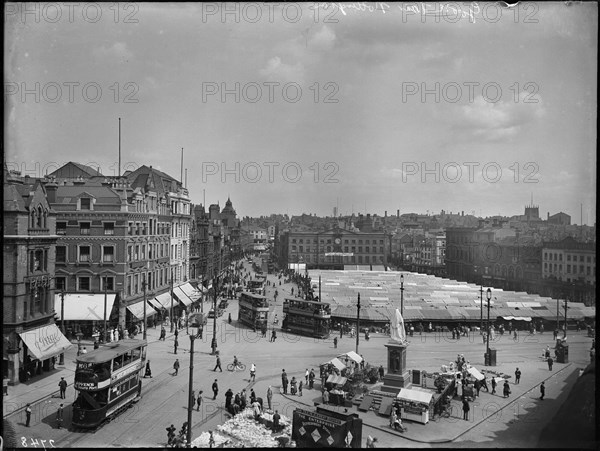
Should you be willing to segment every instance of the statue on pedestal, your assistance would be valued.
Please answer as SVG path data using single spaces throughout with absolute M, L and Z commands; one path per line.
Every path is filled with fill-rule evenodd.
M 403 318 L 399 310 L 396 309 L 395 313 L 392 317 L 390 334 L 391 333 L 390 341 L 397 342 L 403 344 L 407 344 L 406 335 Z

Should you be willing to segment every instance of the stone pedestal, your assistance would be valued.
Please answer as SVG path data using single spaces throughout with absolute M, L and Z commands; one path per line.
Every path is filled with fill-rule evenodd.
M 393 393 L 398 393 L 401 388 L 408 388 L 411 384 L 411 380 L 409 372 L 406 368 L 406 358 L 407 346 L 408 345 L 396 342 L 390 342 L 384 346 L 386 346 L 388 352 L 387 363 L 387 373 L 383 379 L 383 386 L 381 387 L 381 391 Z

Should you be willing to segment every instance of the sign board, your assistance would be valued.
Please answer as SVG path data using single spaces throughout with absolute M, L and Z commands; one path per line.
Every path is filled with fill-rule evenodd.
M 357 448 L 361 448 L 362 432 L 362 420 L 355 414 L 345 414 L 331 415 L 321 409 L 321 412 L 314 412 L 302 409 L 296 409 L 293 414 L 292 434 L 292 438 L 296 443 L 298 448 L 342 448 L 346 447 Z

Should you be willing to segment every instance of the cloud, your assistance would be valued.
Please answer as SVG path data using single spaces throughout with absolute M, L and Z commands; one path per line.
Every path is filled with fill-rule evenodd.
M 294 82 L 302 84 L 305 73 L 305 69 L 303 64 L 299 62 L 294 65 L 284 63 L 278 55 L 269 60 L 264 68 L 260 70 L 260 74 L 268 80 L 270 81 L 287 82 Z
M 330 27 L 324 26 L 312 36 L 310 38 L 307 45 L 311 48 L 316 47 L 320 49 L 327 50 L 331 49 L 334 45 L 336 38 L 336 34 Z
M 94 54 L 97 58 L 108 59 L 114 59 L 121 60 L 118 62 L 127 61 L 133 57 L 133 53 L 129 50 L 126 44 L 122 42 L 116 42 L 111 46 L 102 46 L 99 48 L 94 49 Z
M 526 125 L 536 121 L 545 115 L 545 110 L 538 95 L 533 95 L 529 92 L 520 92 L 518 100 L 493 102 L 486 100 L 481 96 L 476 97 L 473 103 L 461 107 L 462 119 L 462 125 L 472 129 L 474 135 L 493 141 L 514 137 Z M 530 103 L 535 99 L 538 103 Z

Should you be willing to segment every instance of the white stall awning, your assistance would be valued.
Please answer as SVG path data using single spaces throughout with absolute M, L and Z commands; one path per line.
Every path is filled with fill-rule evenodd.
M 108 320 L 117 294 L 105 294 L 64 294 L 64 320 L 79 320 L 100 321 L 104 321 L 105 305 L 105 295 L 106 297 L 106 319 Z M 60 321 L 61 319 L 61 295 L 57 294 L 55 297 L 55 311 Z

